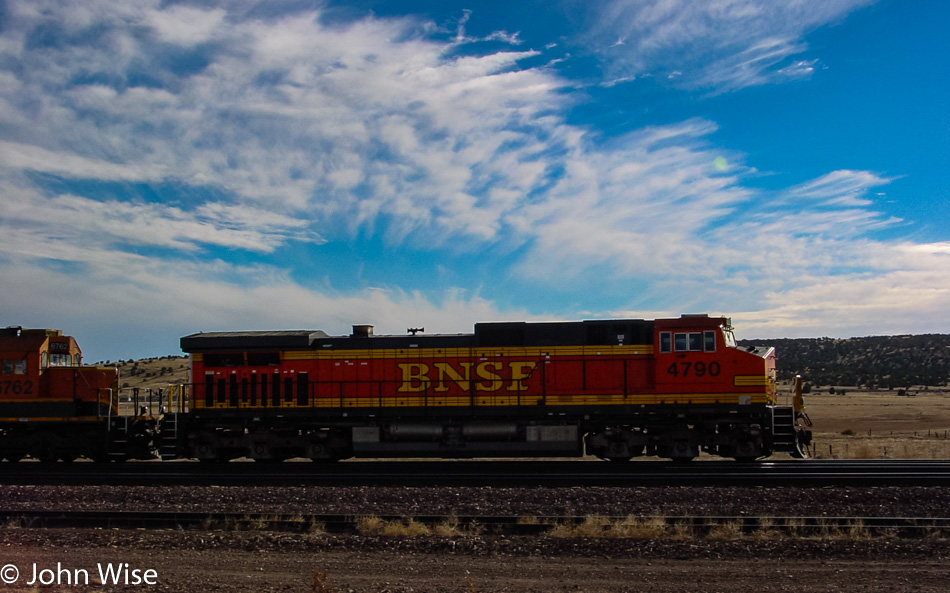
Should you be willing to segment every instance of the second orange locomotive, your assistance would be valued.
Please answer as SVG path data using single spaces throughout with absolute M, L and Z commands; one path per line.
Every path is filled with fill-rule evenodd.
M 60 460 L 68 462 L 83 457 L 103 461 L 150 457 L 152 453 L 156 421 L 152 418 L 136 415 L 122 415 L 119 410 L 118 373 L 115 367 L 82 366 L 82 352 L 73 336 L 64 336 L 60 330 L 8 327 L 0 329 L 0 457 L 15 462 L 27 456 L 49 462 Z

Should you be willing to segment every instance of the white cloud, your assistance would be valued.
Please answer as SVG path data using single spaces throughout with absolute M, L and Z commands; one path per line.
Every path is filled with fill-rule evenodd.
M 801 286 L 778 292 L 767 293 L 767 306 L 752 313 L 738 313 L 733 316 L 741 321 L 747 335 L 797 337 L 838 336 L 845 337 L 868 335 L 945 332 L 950 323 L 950 276 L 946 271 L 950 266 L 945 243 L 932 246 L 896 246 L 889 252 L 893 257 L 891 269 L 884 273 L 848 274 L 807 279 Z M 920 253 L 931 247 L 935 249 L 929 253 Z M 907 258 L 909 252 L 914 252 L 913 258 Z
M 693 120 L 678 125 L 644 130 L 614 143 L 609 153 L 599 154 L 581 150 L 568 162 L 563 175 L 542 201 L 525 206 L 509 218 L 516 229 L 533 237 L 532 246 L 519 272 L 540 278 L 577 272 L 588 266 L 606 262 L 624 276 L 648 275 L 685 277 L 718 273 L 723 266 L 715 261 L 718 256 L 702 235 L 737 206 L 748 199 L 748 192 L 735 184 L 736 177 L 717 175 L 714 163 L 715 155 L 701 146 L 701 138 L 716 128 L 708 122 Z
M 516 68 L 519 61 L 537 54 L 529 51 L 446 58 L 447 44 L 420 39 L 420 22 L 407 19 L 365 19 L 346 26 L 323 26 L 318 12 L 297 13 L 270 20 L 226 18 L 222 9 L 205 10 L 180 5 L 147 7 L 141 16 L 126 10 L 110 13 L 97 2 L 77 20 L 104 31 L 96 40 L 79 38 L 29 53 L 11 47 L 6 57 L 38 75 L 0 92 L 0 101 L 19 107 L 6 117 L 21 124 L 10 131 L 5 160 L 8 166 L 76 178 L 154 181 L 158 179 L 219 188 L 284 214 L 353 220 L 368 211 L 352 194 L 365 194 L 364 182 L 391 189 L 391 193 L 366 197 L 375 213 L 397 217 L 391 237 L 397 239 L 422 230 L 439 240 L 458 232 L 489 239 L 499 229 L 498 212 L 468 211 L 468 198 L 486 182 L 516 191 L 540 169 L 530 151 L 551 128 L 539 115 L 564 103 L 554 92 L 561 83 L 549 73 Z M 213 37 L 212 45 L 180 55 L 140 34 L 144 25 L 163 40 L 190 46 Z M 37 12 L 19 24 L 24 29 L 52 19 L 47 12 Z M 89 72 L 97 73 L 88 84 L 70 85 L 68 81 L 87 79 Z
M 805 51 L 806 45 L 787 39 L 766 38 L 738 51 L 727 55 L 704 66 L 702 71 L 690 84 L 701 87 L 711 87 L 721 92 L 765 84 L 776 80 L 776 66 L 782 63 L 790 56 L 796 55 Z M 784 76 L 782 81 L 787 78 L 807 76 L 811 71 L 807 69 L 798 69 L 786 67 L 779 70 Z
M 172 354 L 178 352 L 178 337 L 199 331 L 247 329 L 321 329 L 333 335 L 348 335 L 352 324 L 365 323 L 377 325 L 377 333 L 405 334 L 405 328 L 425 326 L 430 333 L 469 332 L 476 321 L 535 318 L 524 309 L 499 310 L 492 302 L 462 290 L 449 290 L 433 295 L 393 288 L 369 288 L 343 294 L 329 290 L 307 289 L 289 279 L 282 270 L 262 266 L 238 267 L 220 261 L 200 262 L 177 260 L 167 261 L 104 250 L 101 258 L 85 254 L 81 277 L 53 266 L 42 270 L 24 265 L 19 258 L 0 258 L 0 301 L 4 302 L 4 323 L 35 327 L 57 327 L 79 337 L 87 361 Z
M 219 27 L 225 16 L 225 11 L 221 9 L 205 10 L 184 5 L 172 5 L 160 10 L 152 10 L 147 13 L 145 19 L 163 41 L 183 45 L 194 45 L 211 39 L 213 32 Z
M 609 58 L 606 67 L 614 76 L 677 72 L 677 84 L 691 88 L 710 88 L 719 92 L 808 76 L 817 60 L 789 60 L 807 49 L 802 40 L 806 34 L 820 27 L 835 23 L 874 0 L 833 0 L 818 2 L 803 0 L 721 0 L 706 2 L 687 0 L 612 0 L 592 5 L 595 23 L 585 41 Z M 619 38 L 625 40 L 621 46 L 613 42 Z
M 871 201 L 863 197 L 870 188 L 881 186 L 890 183 L 893 179 L 883 178 L 873 173 L 866 171 L 838 170 L 827 174 L 817 179 L 792 188 L 787 192 L 791 197 L 818 201 L 828 205 L 851 206 L 861 207 L 871 205 Z
M 132 163 L 118 163 L 82 156 L 70 151 L 54 151 L 27 144 L 0 141 L 0 167 L 16 171 L 24 170 L 48 173 L 75 178 L 88 178 L 119 181 L 155 181 L 167 176 L 167 169 L 162 165 L 155 165 Z
M 79 261 L 111 244 L 142 245 L 192 251 L 210 245 L 267 253 L 290 241 L 324 242 L 319 236 L 308 229 L 308 222 L 247 206 L 206 203 L 190 211 L 163 204 L 98 200 L 67 194 L 44 197 L 27 188 L 5 183 L 0 198 L 0 227 L 10 239 L 0 249 L 0 254 L 7 253 Z
M 229 251 L 278 257 L 290 244 L 356 241 L 363 236 L 382 237 L 386 248 L 449 261 L 454 253 L 503 255 L 506 262 L 467 280 L 470 286 L 511 280 L 554 291 L 591 279 L 616 287 L 641 282 L 649 294 L 675 294 L 670 309 L 680 312 L 713 300 L 759 315 L 794 321 L 806 313 L 831 324 L 864 289 L 876 315 L 910 295 L 901 283 L 922 282 L 933 288 L 920 310 L 945 306 L 946 274 L 939 265 L 942 246 L 933 246 L 922 265 L 913 245 L 872 241 L 869 234 L 900 222 L 880 213 L 868 193 L 894 180 L 869 171 L 838 170 L 784 191 L 765 193 L 746 188 L 744 157 L 710 145 L 716 123 L 699 119 L 639 130 L 609 141 L 566 121 L 568 83 L 549 68 L 524 66 L 540 54 L 528 48 L 459 56 L 459 44 L 477 41 L 464 33 L 464 15 L 455 37 L 442 42 L 427 35 L 431 26 L 416 19 L 364 18 L 345 25 L 327 25 L 317 11 L 248 18 L 230 4 L 200 8 L 155 2 L 141 4 L 92 1 L 82 6 L 9 2 L 12 16 L 0 39 L 0 118 L 5 128 L 0 153 L 0 263 L 5 278 L 17 279 L 0 294 L 20 315 L 39 317 L 42 309 L 102 316 L 148 308 L 148 316 L 176 320 L 182 330 L 233 328 L 236 321 L 252 320 L 257 327 L 291 327 L 313 318 L 333 332 L 365 320 L 398 332 L 401 325 L 427 325 L 442 331 L 464 331 L 476 320 L 529 316 L 518 305 L 507 309 L 474 293 L 414 292 L 412 287 L 358 288 L 346 293 L 305 285 L 292 278 L 330 276 L 333 271 L 228 263 Z M 808 73 L 815 60 L 788 61 L 804 51 L 803 34 L 842 17 L 863 2 L 613 2 L 601 12 L 604 39 L 626 41 L 614 50 L 628 70 L 614 80 L 662 71 L 682 73 L 683 84 L 726 90 Z M 180 199 L 163 202 L 143 199 L 137 185 L 180 188 Z M 63 33 L 40 47 L 26 47 L 30 32 L 45 25 Z M 505 32 L 481 38 L 517 45 L 518 37 Z
M 768 290 L 768 283 L 756 283 L 744 288 L 751 290 L 763 289 L 765 299 L 732 296 L 725 311 L 707 311 L 712 314 L 721 313 L 732 318 L 739 338 L 818 337 L 846 337 L 893 334 L 945 333 L 950 322 L 950 243 L 922 244 L 866 244 L 868 260 L 876 260 L 879 268 L 874 271 L 813 275 L 801 270 L 790 275 L 784 288 Z M 632 309 L 608 312 L 615 316 L 649 318 L 678 316 L 685 311 L 693 311 L 679 301 L 672 308 L 661 310 Z M 783 268 L 786 262 L 771 255 L 762 264 Z M 716 287 L 697 285 L 696 290 L 716 290 Z

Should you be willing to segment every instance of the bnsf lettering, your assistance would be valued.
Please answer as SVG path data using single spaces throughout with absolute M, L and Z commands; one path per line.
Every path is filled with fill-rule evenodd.
M 436 387 L 434 389 L 435 392 L 442 392 L 449 391 L 450 387 L 445 384 L 446 377 L 460 387 L 460 389 L 466 392 L 470 391 L 470 374 L 473 363 L 469 362 L 460 362 L 462 372 L 458 372 L 449 363 L 434 363 L 437 373 L 438 379 Z
M 404 393 L 425 391 L 430 388 L 435 392 L 448 392 L 453 384 L 462 392 L 470 392 L 474 384 L 475 392 L 495 392 L 507 387 L 508 391 L 521 392 L 527 389 L 524 381 L 529 378 L 536 367 L 536 362 L 528 361 L 485 361 L 477 364 L 470 362 L 460 362 L 453 364 L 444 362 L 422 363 L 397 363 L 401 376 L 401 384 L 397 391 Z

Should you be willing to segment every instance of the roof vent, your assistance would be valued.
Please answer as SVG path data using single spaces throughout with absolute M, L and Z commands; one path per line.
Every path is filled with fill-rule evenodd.
M 369 337 L 373 336 L 374 325 L 352 325 L 352 337 L 358 337 L 362 338 Z

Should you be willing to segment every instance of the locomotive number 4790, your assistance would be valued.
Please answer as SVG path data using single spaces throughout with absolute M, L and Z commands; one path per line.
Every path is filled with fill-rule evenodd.
M 707 364 L 703 362 L 697 362 L 681 361 L 672 363 L 667 370 L 667 374 L 676 377 L 703 377 L 707 375 L 715 377 L 719 375 L 721 371 L 721 367 L 719 363 L 714 361 Z

